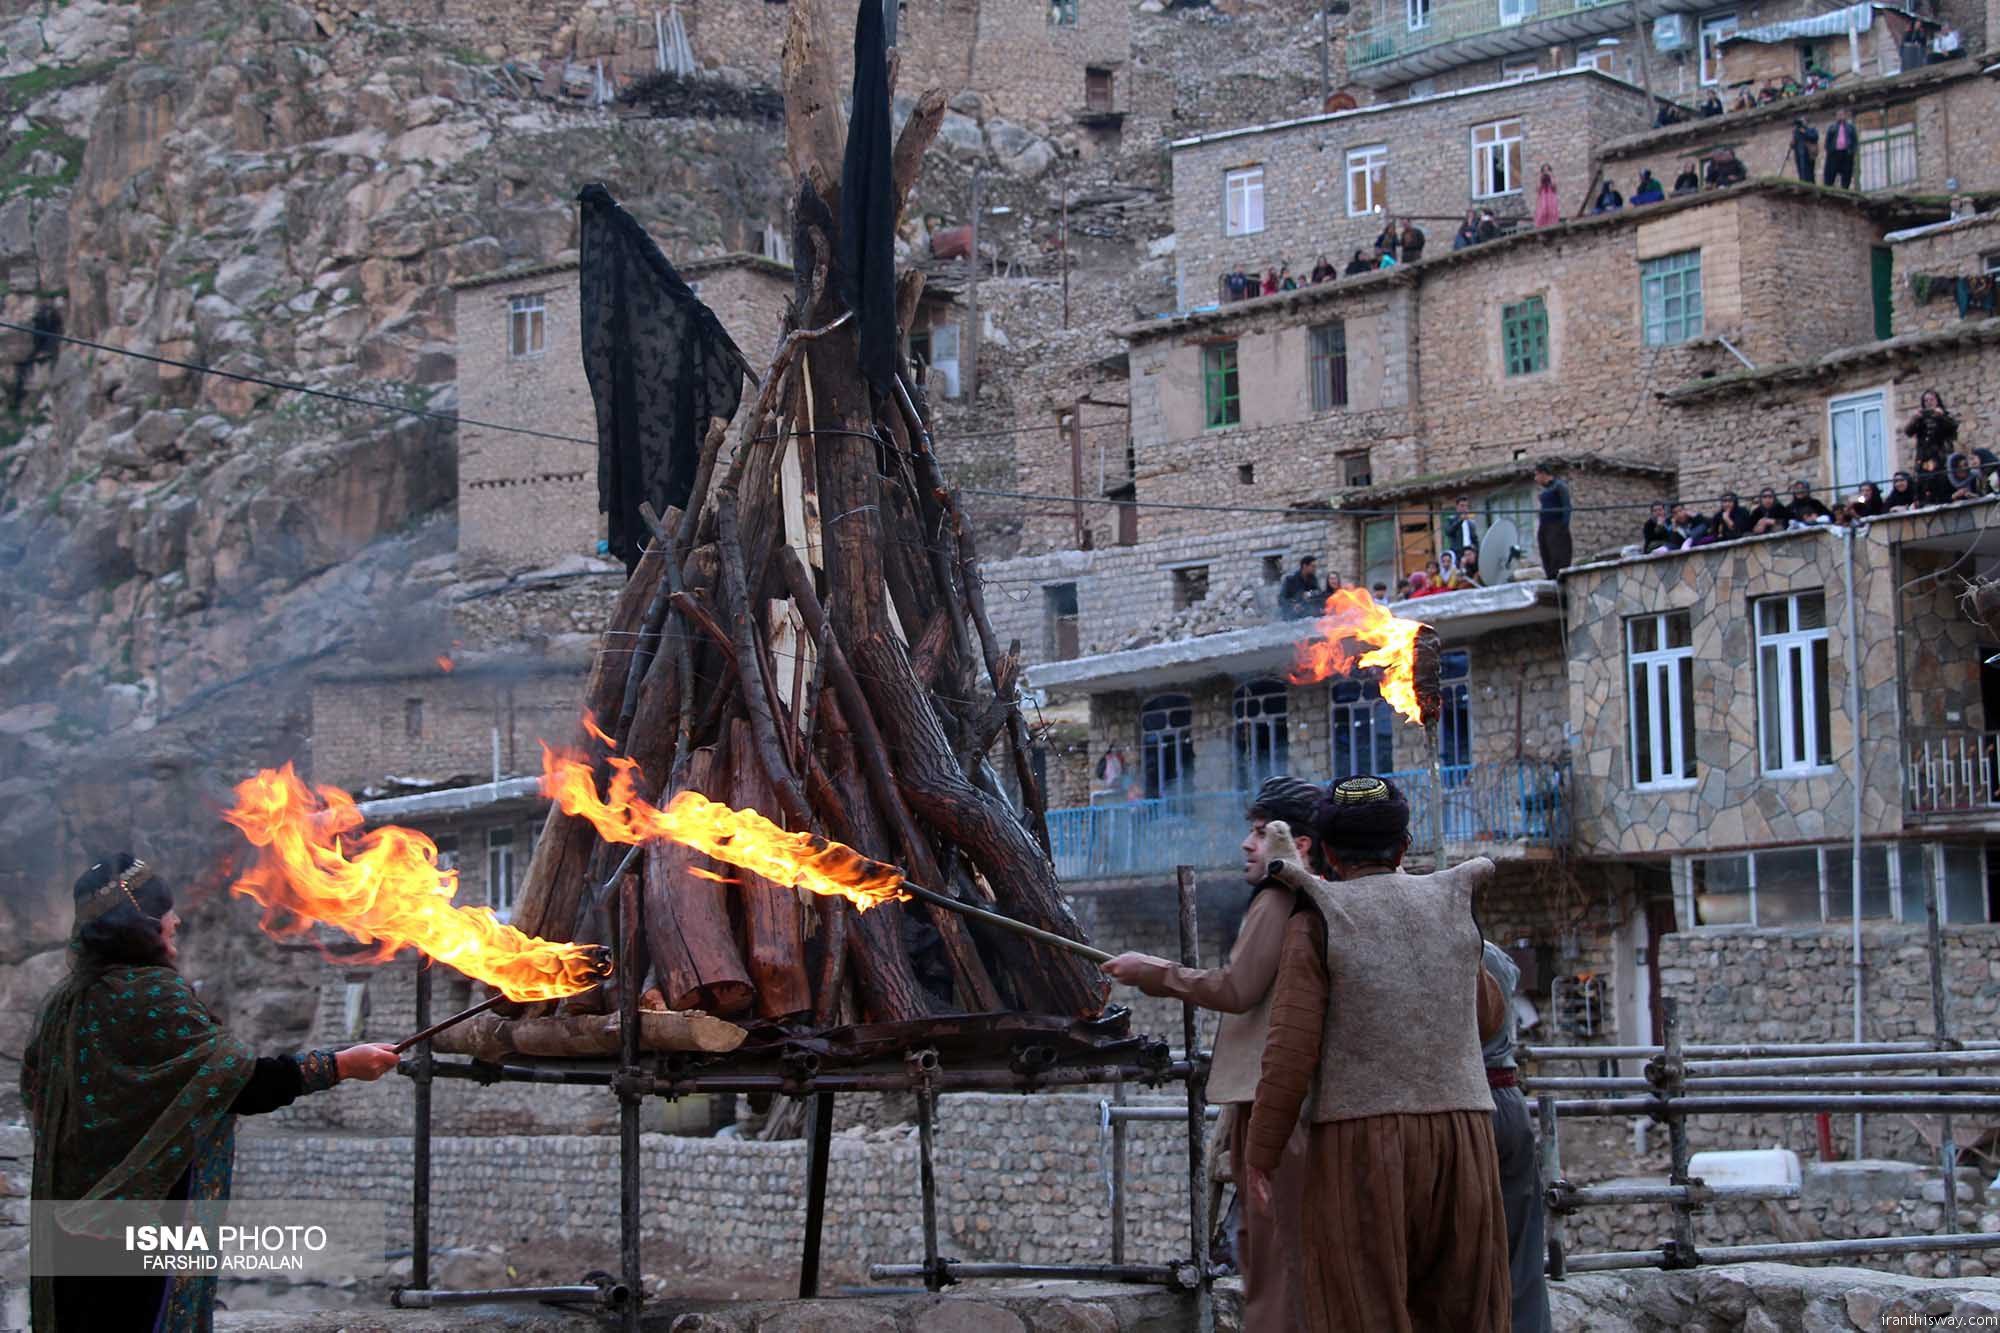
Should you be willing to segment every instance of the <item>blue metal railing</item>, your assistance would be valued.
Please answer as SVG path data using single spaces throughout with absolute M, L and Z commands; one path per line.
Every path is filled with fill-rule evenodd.
M 1090 879 L 1164 872 L 1182 864 L 1208 868 L 1236 864 L 1245 830 L 1244 812 L 1253 794 L 1245 791 L 1219 791 L 1048 811 L 1048 822 L 1056 870 L 1064 879 Z M 1510 843 L 1550 846 L 1566 844 L 1571 836 L 1566 798 L 1567 764 L 1523 760 L 1446 766 L 1440 770 L 1444 837 L 1450 848 L 1473 848 Z M 1431 772 L 1424 769 L 1387 774 L 1409 798 L 1413 809 L 1412 851 L 1433 852 Z

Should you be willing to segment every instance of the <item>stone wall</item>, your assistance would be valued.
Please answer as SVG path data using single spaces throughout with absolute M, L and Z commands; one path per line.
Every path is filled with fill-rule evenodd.
M 1560 181 L 1585 179 L 1604 111 L 1631 131 L 1651 121 L 1644 95 L 1631 86 L 1591 71 L 1574 71 L 1458 94 L 1317 116 L 1270 127 L 1179 141 L 1174 148 L 1175 231 L 1180 305 L 1187 310 L 1218 301 L 1221 276 L 1235 268 L 1259 271 L 1287 262 L 1302 281 L 1320 252 L 1344 260 L 1356 247 L 1370 247 L 1383 222 L 1375 215 L 1348 216 L 1347 152 L 1365 145 L 1388 144 L 1386 207 L 1390 214 L 1456 219 L 1474 202 L 1522 217 L 1533 211 L 1532 195 L 1521 190 L 1475 201 L 1470 161 L 1472 126 L 1515 117 L 1522 121 L 1521 171 L 1528 193 L 1538 164 L 1552 163 Z M 1261 164 L 1264 169 L 1264 230 L 1234 237 L 1225 234 L 1224 177 L 1233 168 Z M 1454 223 L 1426 220 L 1427 255 L 1449 251 Z
M 1944 330 L 1961 320 L 1950 282 L 1936 279 L 1973 278 L 2000 268 L 2000 212 L 1989 212 L 1890 240 L 1895 258 L 1894 327 L 1895 334 Z M 1932 280 L 1921 300 L 1912 280 L 1919 274 Z
M 313 689 L 312 779 L 353 790 L 379 786 L 391 777 L 439 783 L 456 777 L 485 782 L 493 778 L 495 730 L 499 739 L 498 765 L 503 776 L 539 772 L 538 740 L 565 741 L 576 731 L 576 709 L 583 667 L 572 661 L 521 661 L 486 665 L 465 665 L 448 673 L 433 665 L 370 676 L 324 679 Z
M 1915 193 L 1944 194 L 1955 179 L 1959 190 L 1989 189 L 2000 183 L 1994 164 L 2000 160 L 1999 86 L 1977 75 L 1977 60 L 1962 60 L 1929 66 L 1907 75 L 1842 79 L 1825 92 L 1740 112 L 1602 140 L 1595 165 L 1626 193 L 1642 168 L 1649 168 L 1669 185 L 1682 162 L 1707 156 L 1715 147 L 1730 146 L 1752 174 L 1792 175 L 1789 147 L 1793 118 L 1802 117 L 1823 133 L 1841 107 L 1851 111 L 1863 127 L 1886 109 L 1913 115 L 1916 128 L 1916 178 L 1894 188 Z M 1815 169 L 1823 175 L 1823 153 Z

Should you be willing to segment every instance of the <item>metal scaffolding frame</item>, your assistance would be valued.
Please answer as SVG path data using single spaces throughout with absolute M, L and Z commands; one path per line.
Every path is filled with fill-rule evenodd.
M 664 1057 L 643 1057 L 639 1049 L 638 986 L 620 987 L 621 1050 L 618 1062 L 578 1061 L 498 1065 L 437 1059 L 426 1038 L 398 1069 L 414 1083 L 411 1284 L 391 1295 L 398 1308 L 422 1308 L 487 1301 L 537 1301 L 586 1304 L 616 1313 L 626 1333 L 639 1331 L 644 1308 L 639 1109 L 646 1096 L 676 1097 L 699 1093 L 770 1093 L 812 1099 L 808 1132 L 807 1197 L 798 1291 L 802 1299 L 818 1295 L 835 1093 L 909 1091 L 917 1097 L 924 1256 L 921 1264 L 871 1264 L 871 1280 L 920 1277 L 931 1292 L 974 1278 L 1072 1279 L 1157 1285 L 1194 1295 L 1203 1333 L 1214 1329 L 1204 1153 L 1208 1054 L 1197 1048 L 1196 1006 L 1183 1002 L 1183 1053 L 1176 1059 L 1161 1040 L 1116 1057 L 1075 1062 L 1017 1059 L 1009 1065 L 946 1065 L 934 1049 L 907 1051 L 899 1065 L 821 1070 L 813 1057 L 786 1061 L 779 1073 L 700 1068 Z M 963 1262 L 940 1253 L 935 1151 L 936 1097 L 944 1092 L 1005 1090 L 1025 1093 L 1099 1084 L 1159 1086 L 1177 1081 L 1184 1085 L 1188 1146 L 1189 1256 L 1168 1264 L 1124 1264 L 1119 1234 L 1111 1264 Z M 438 1080 L 609 1087 L 619 1099 L 619 1277 L 568 1285 L 451 1292 L 431 1286 L 432 1085 Z M 1187 866 L 1176 870 L 1182 963 L 1199 966 L 1195 875 Z M 621 971 L 631 977 L 639 970 L 639 908 L 634 882 L 626 878 L 619 889 Z M 417 1027 L 431 1023 L 432 976 L 421 956 L 416 973 Z

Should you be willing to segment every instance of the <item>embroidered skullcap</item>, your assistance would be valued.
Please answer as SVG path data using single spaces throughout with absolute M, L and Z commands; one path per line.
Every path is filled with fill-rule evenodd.
M 1265 779 L 1249 807 L 1248 814 L 1252 817 L 1283 820 L 1299 833 L 1308 831 L 1320 797 L 1320 789 L 1313 784 L 1286 775 L 1277 775 Z
M 1331 846 L 1378 848 L 1392 844 L 1408 833 L 1410 817 L 1409 803 L 1394 784 L 1386 779 L 1371 775 L 1360 775 L 1341 780 L 1331 788 L 1315 813 L 1314 828 L 1324 842 Z

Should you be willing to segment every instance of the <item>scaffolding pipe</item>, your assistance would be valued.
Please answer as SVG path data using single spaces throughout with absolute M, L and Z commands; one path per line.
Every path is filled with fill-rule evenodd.
M 938 1261 L 938 1267 L 944 1271 L 946 1283 L 979 1278 L 1001 1278 L 1138 1283 L 1182 1287 L 1194 1285 L 1189 1265 L 1067 1264 L 1035 1264 L 1000 1262 L 966 1262 L 946 1259 Z M 868 1276 L 873 1281 L 926 1277 L 926 1266 L 918 1264 L 870 1264 Z
M 1850 863 L 1851 921 L 1851 944 L 1853 979 L 1853 1041 L 1865 1042 L 1864 1007 L 1865 974 L 1863 944 L 1863 800 L 1865 769 L 1862 754 L 1862 728 L 1863 722 L 1855 549 L 1859 524 L 1841 524 L 1837 530 L 1841 533 L 1845 558 L 1845 619 L 1850 728 L 1852 739 L 1852 767 L 1849 777 L 1852 798 Z M 1865 1120 L 1859 1113 L 1854 1118 L 1854 1159 L 1865 1158 Z
M 818 1092 L 911 1092 L 927 1081 L 915 1074 L 867 1071 L 800 1074 L 760 1074 L 640 1075 L 630 1082 L 642 1094 L 672 1098 L 705 1093 L 763 1093 L 799 1097 Z M 1128 1078 L 1154 1084 L 1185 1079 L 1191 1070 L 1187 1060 L 1171 1060 L 1161 1064 L 1114 1064 L 1052 1067 L 1028 1073 L 997 1069 L 941 1070 L 928 1082 L 935 1091 L 1038 1091 L 1061 1086 L 1117 1083 Z M 433 1070 L 435 1077 L 488 1083 L 518 1082 L 609 1087 L 617 1077 L 615 1070 L 512 1065 L 496 1066 L 470 1061 L 438 1061 Z M 408 1076 L 415 1077 L 409 1061 L 399 1068 Z
M 1899 1253 L 1954 1252 L 2000 1248 L 2000 1233 L 1979 1233 L 1950 1237 L 1928 1236 L 1878 1238 L 1714 1247 L 1671 1257 L 1663 1250 L 1594 1253 L 1574 1256 L 1567 1261 L 1569 1271 L 1584 1272 L 1655 1267 L 1659 1268 L 1719 1265 L 1758 1262 L 1776 1262 L 1855 1255 Z
M 400 1309 L 429 1309 L 455 1305 L 522 1302 L 584 1302 L 616 1309 L 625 1308 L 630 1294 L 622 1284 L 609 1283 L 603 1284 L 590 1283 L 536 1287 L 524 1287 L 460 1290 L 405 1288 L 392 1293 L 391 1306 Z
M 1559 1182 L 1548 1190 L 1551 1210 L 1567 1211 L 1581 1207 L 1620 1205 L 1772 1201 L 1793 1200 L 1800 1197 L 1800 1185 L 1724 1185 L 1720 1186 L 1632 1185 L 1575 1186 Z
M 630 1298 L 622 1307 L 624 1333 L 640 1333 L 644 1296 L 641 1246 L 640 1119 L 641 1093 L 631 1083 L 638 1073 L 639 1047 L 639 1003 L 645 968 L 642 947 L 642 923 L 637 876 L 626 876 L 619 883 L 619 947 L 621 970 L 619 990 L 621 1081 L 617 1088 L 620 1110 L 620 1254 L 622 1279 Z
M 1550 1182 L 1561 1181 L 1560 1126 L 1554 1097 L 1544 1094 L 1536 1099 L 1543 1159 L 1543 1179 Z M 1551 1278 L 1562 1279 L 1566 1269 L 1566 1226 L 1565 1213 L 1551 1210 L 1546 1219 L 1546 1271 Z
M 414 1058 L 408 1062 L 413 1080 L 412 1229 L 412 1287 L 430 1287 L 430 1216 L 432 1097 L 435 1064 L 431 1040 L 427 1038 L 418 1044 Z M 429 959 L 420 952 L 415 956 L 415 1022 L 420 1030 L 428 1028 L 431 1021 L 432 987 Z
M 1198 1058 L 1198 1021 L 1196 1005 L 1183 999 L 1183 1056 L 1192 1068 L 1185 1082 L 1190 1251 L 1195 1280 L 1197 1333 L 1213 1333 L 1215 1322 L 1208 1249 L 1209 1235 L 1205 1162 L 1205 1071 Z M 1179 929 L 1182 964 L 1191 970 L 1199 967 L 1196 877 L 1192 868 L 1183 864 L 1176 868 L 1179 908 Z
M 1936 1043 L 1928 1041 L 1900 1041 L 1896 1042 L 1822 1043 L 1691 1044 L 1682 1046 L 1683 1057 L 1702 1059 L 1772 1058 L 1814 1056 L 1832 1056 L 1935 1052 Z M 1535 1046 L 1521 1048 L 1518 1053 L 1521 1059 L 1540 1061 L 1595 1062 L 1610 1059 L 1646 1059 L 1663 1054 L 1662 1045 L 1605 1046 L 1571 1047 Z M 1955 1048 L 1969 1051 L 2000 1050 L 2000 1040 L 1968 1040 L 1954 1043 Z
M 1949 1046 L 1949 1028 L 1942 968 L 1942 949 L 1938 895 L 1939 874 L 1934 868 L 1927 896 L 1927 927 L 1930 983 L 1934 1023 L 1934 1039 L 1941 1049 Z M 1945 1235 L 1954 1235 L 1959 1231 L 1955 1132 L 1953 1117 L 1947 1113 L 1941 1120 L 1940 1156 L 1944 1184 L 1942 1222 Z M 1949 1275 L 1956 1280 L 1962 1275 L 1958 1253 L 1953 1251 L 1949 1259 Z
M 1110 1133 L 1109 1186 L 1110 1191 L 1111 1255 L 1113 1264 L 1124 1263 L 1127 1216 L 1125 1194 L 1128 1136 L 1126 1125 L 1128 1117 L 1115 1114 L 1118 1110 L 1133 1109 L 1103 1104 L 1104 1122 Z M 1121 1081 L 1114 1093 L 1121 1102 L 1127 1094 L 1126 1086 Z M 1181 1114 L 1177 1108 L 1158 1108 L 1176 1118 Z
M 1102 1112 L 1109 1123 L 1114 1124 L 1137 1121 L 1165 1121 L 1182 1122 L 1188 1117 L 1184 1108 L 1162 1105 L 1124 1105 L 1106 1102 L 1101 1104 Z M 1205 1119 L 1214 1120 L 1219 1117 L 1221 1108 L 1216 1105 L 1208 1105 L 1205 1110 Z
M 1816 1111 L 1934 1115 L 1949 1113 L 2000 1114 L 2000 1096 L 1972 1095 L 1940 1096 L 1900 1095 L 1759 1095 L 1747 1094 L 1691 1097 L 1660 1097 L 1563 1101 L 1556 1104 L 1559 1115 L 1577 1117 L 1650 1115 L 1671 1119 L 1710 1114 L 1750 1114 Z
M 1980 1092 L 2000 1094 L 2000 1077 L 1934 1077 L 1912 1073 L 1904 1076 L 1815 1076 L 1709 1077 L 1686 1081 L 1682 1090 L 1697 1090 L 1704 1095 L 1711 1092 L 1828 1092 L 1881 1093 Z M 1638 1092 L 1655 1091 L 1647 1080 L 1635 1078 L 1594 1078 L 1578 1077 L 1523 1080 L 1523 1085 L 1531 1094 L 1545 1091 Z
M 1965 1068 L 2000 1067 L 2000 1051 L 1937 1051 L 1934 1046 L 1930 1051 L 1903 1054 L 1788 1058 L 1731 1062 L 1699 1061 L 1686 1064 L 1685 1073 L 1690 1080 L 1697 1082 L 1709 1077 L 1819 1073 L 1854 1073 L 1917 1068 Z

